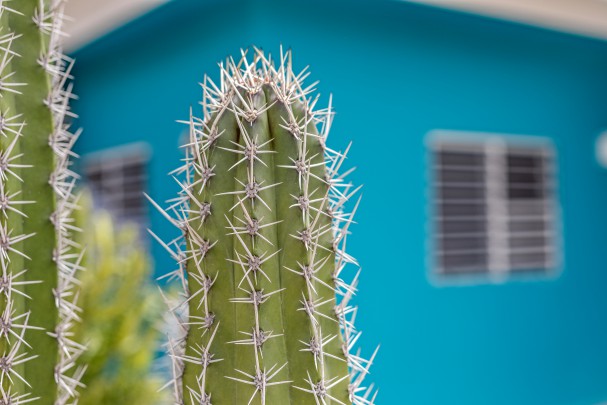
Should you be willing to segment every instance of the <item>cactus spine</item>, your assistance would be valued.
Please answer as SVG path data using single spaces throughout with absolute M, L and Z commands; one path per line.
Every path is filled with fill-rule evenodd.
M 77 137 L 68 131 L 64 118 L 69 115 L 68 104 L 71 94 L 64 86 L 69 78 L 70 61 L 62 55 L 59 43 L 62 17 L 62 2 L 57 0 L 0 0 L 0 132 L 1 136 L 0 171 L 0 256 L 2 271 L 0 288 L 2 312 L 0 323 L 0 404 L 19 404 L 34 401 L 38 404 L 63 404 L 74 401 L 75 391 L 81 371 L 73 362 L 83 348 L 70 340 L 70 327 L 76 319 L 74 275 L 79 268 L 79 252 L 69 237 L 74 230 L 71 214 L 76 202 L 71 192 L 76 178 L 69 168 L 72 144 Z
M 355 260 L 345 252 L 346 238 L 354 213 L 344 213 L 344 205 L 358 191 L 338 173 L 346 154 L 332 151 L 325 146 L 333 114 L 330 108 L 314 111 L 318 97 L 311 97 L 315 85 L 304 87 L 305 72 L 293 74 L 290 52 L 282 53 L 277 67 L 263 51 L 255 50 L 252 60 L 247 59 L 246 51 L 239 62 L 229 59 L 221 68 L 221 82 L 218 86 L 206 78 L 203 87 L 203 119 L 190 117 L 190 136 L 184 167 L 175 173 L 185 176 L 181 195 L 164 215 L 182 231 L 182 239 L 163 244 L 181 265 L 172 275 L 181 280 L 185 288 L 184 308 L 175 308 L 175 314 L 182 319 L 183 339 L 174 339 L 169 346 L 174 362 L 174 389 L 177 404 L 373 404 L 375 399 L 372 387 L 365 388 L 362 381 L 374 359 L 365 360 L 352 350 L 359 336 L 353 324 L 356 309 L 350 305 L 358 278 L 357 272 L 348 284 L 341 277 L 347 264 L 357 265 Z

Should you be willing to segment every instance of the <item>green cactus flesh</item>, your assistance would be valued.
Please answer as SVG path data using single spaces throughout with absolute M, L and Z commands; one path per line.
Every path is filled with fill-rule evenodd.
M 301 84 L 304 74 L 296 75 L 292 72 L 290 53 L 282 54 L 279 67 L 257 49 L 251 62 L 244 56 L 237 66 L 231 59 L 222 68 L 221 85 L 204 80 L 204 119 L 191 118 L 188 153 L 183 171 L 187 180 L 177 204 L 172 206 L 179 218 L 167 217 L 183 231 L 183 251 L 175 252 L 181 241 L 165 244 L 182 265 L 176 273 L 187 288 L 187 315 L 182 314 L 185 336 L 170 346 L 174 361 L 176 402 L 187 404 L 372 404 L 375 396 L 361 385 L 371 363 L 350 352 L 359 334 L 354 331 L 351 317 L 356 311 L 349 303 L 356 286 L 342 281 L 340 275 L 346 263 L 356 263 L 343 249 L 353 214 L 343 212 L 344 204 L 357 191 L 337 173 L 346 155 L 330 151 L 325 145 L 332 114 L 330 108 L 314 112 L 315 99 L 307 98 L 312 89 Z
M 61 54 L 59 44 L 62 11 L 60 1 L 20 0 L 12 1 L 0 0 L 0 138 L 1 142 L 0 183 L 1 211 L 0 224 L 2 275 L 2 311 L 0 334 L 0 404 L 13 404 L 34 401 L 38 404 L 63 404 L 73 400 L 80 370 L 74 367 L 74 359 L 83 348 L 69 339 L 69 328 L 77 317 L 74 305 L 74 273 L 79 268 L 76 247 L 69 237 L 73 228 L 70 217 L 75 202 L 71 192 L 75 179 L 69 168 L 70 147 L 76 138 L 67 131 L 64 121 L 70 96 L 64 85 L 69 76 L 69 63 Z

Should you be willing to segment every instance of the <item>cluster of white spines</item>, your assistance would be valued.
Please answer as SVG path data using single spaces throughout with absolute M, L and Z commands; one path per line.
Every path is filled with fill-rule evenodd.
M 193 190 L 199 191 L 214 172 L 208 163 L 207 151 L 221 133 L 217 131 L 216 122 L 226 110 L 236 115 L 240 133 L 245 142 L 228 150 L 237 154 L 237 165 L 246 164 L 248 183 L 241 183 L 242 190 L 233 192 L 236 197 L 233 209 L 238 208 L 243 216 L 230 221 L 230 234 L 236 237 L 236 253 L 231 261 L 242 269 L 242 278 L 235 281 L 244 294 L 232 302 L 253 304 L 255 324 L 253 331 L 240 331 L 243 339 L 230 343 L 252 345 L 255 351 L 255 376 L 240 370 L 226 377 L 256 388 L 251 401 L 257 396 L 265 404 L 265 390 L 273 385 L 292 383 L 296 388 L 314 395 L 317 404 L 344 403 L 328 394 L 332 387 L 348 379 L 350 402 L 357 405 L 372 405 L 376 394 L 372 387 L 363 387 L 363 379 L 368 373 L 375 354 L 368 360 L 363 359 L 355 347 L 360 335 L 353 325 L 357 309 L 350 302 L 355 293 L 359 272 L 355 270 L 351 283 L 341 279 L 345 268 L 358 267 L 357 261 L 345 252 L 346 240 L 358 203 L 351 214 L 344 211 L 346 204 L 359 190 L 343 179 L 348 173 L 339 173 L 347 153 L 335 152 L 325 146 L 333 115 L 331 107 L 314 111 L 319 96 L 310 99 L 316 83 L 304 88 L 303 81 L 308 75 L 306 70 L 297 75 L 293 73 L 290 52 L 281 52 L 279 66 L 257 48 L 251 62 L 244 51 L 240 61 L 229 60 L 221 66 L 221 79 L 218 86 L 206 77 L 203 86 L 203 119 L 190 116 L 190 139 L 186 147 L 185 164 L 173 174 L 185 175 L 186 184 L 179 183 L 182 192 L 162 214 L 183 232 L 181 237 L 167 243 L 160 241 L 180 266 L 167 277 L 179 280 L 184 287 L 184 300 L 171 311 L 178 321 L 179 333 L 169 343 L 169 353 L 173 360 L 173 384 L 176 403 L 181 404 L 187 394 L 192 403 L 211 405 L 211 397 L 204 391 L 207 365 L 222 360 L 212 357 L 212 346 L 219 323 L 209 310 L 208 293 L 215 281 L 198 267 L 199 274 L 189 274 L 190 280 L 186 279 L 186 263 L 190 260 L 200 262 L 214 242 L 201 239 L 188 249 L 185 237 L 196 242 L 199 229 L 194 229 L 190 223 L 193 218 L 202 219 L 209 214 L 209 207 L 194 197 Z M 309 380 L 300 385 L 279 377 L 286 364 L 263 365 L 261 343 L 281 335 L 260 329 L 258 311 L 260 305 L 283 290 L 257 291 L 254 287 L 258 276 L 268 278 L 260 267 L 277 254 L 279 250 L 256 256 L 248 248 L 260 235 L 259 228 L 278 224 L 253 220 L 254 216 L 246 210 L 244 200 L 271 208 L 258 194 L 279 184 L 258 184 L 253 173 L 256 162 L 266 165 L 259 158 L 265 153 L 273 153 L 265 148 L 266 144 L 249 135 L 245 123 L 253 123 L 257 116 L 272 106 L 268 104 L 260 109 L 240 94 L 257 94 L 264 85 L 270 85 L 280 101 L 287 106 L 297 102 L 307 106 L 306 116 L 298 121 L 289 107 L 290 120 L 282 125 L 298 139 L 299 157 L 283 168 L 297 171 L 301 194 L 293 197 L 293 207 L 301 209 L 305 231 L 290 236 L 301 241 L 307 250 L 310 264 L 282 270 L 302 275 L 306 282 L 306 291 L 302 291 L 301 310 L 308 314 L 313 334 L 308 342 L 300 342 L 303 350 L 313 355 L 320 381 Z M 324 379 L 324 359 L 335 356 L 324 351 L 325 345 L 337 338 L 343 339 L 343 350 L 350 374 Z M 309 137 L 318 137 L 323 147 L 327 178 L 318 178 L 311 169 L 321 163 L 313 163 L 306 144 Z M 201 327 L 209 333 L 206 345 L 195 350 L 196 356 L 185 356 L 185 339 L 188 331 L 192 326 Z M 320 319 L 326 316 L 324 306 L 335 303 L 334 312 L 340 325 L 341 336 L 323 336 Z M 197 387 L 188 387 L 183 393 L 182 378 L 186 361 L 203 366 Z M 315 273 L 335 256 L 335 270 L 332 284 L 320 280 Z M 319 254 L 325 247 L 317 241 L 329 232 L 335 242 L 330 256 Z M 199 318 L 188 317 L 187 304 L 194 299 L 207 315 Z M 311 177 L 328 185 L 328 194 L 309 187 Z M 329 299 L 318 292 L 319 288 L 328 288 L 334 293 Z M 309 123 L 320 129 L 320 135 L 308 134 Z M 327 215 L 332 218 L 328 225 L 320 225 L 320 218 Z M 188 282 L 202 287 L 191 294 Z
M 78 230 L 71 215 L 76 207 L 76 198 L 73 193 L 76 176 L 70 169 L 71 150 L 77 136 L 69 132 L 65 117 L 73 116 L 69 111 L 68 101 L 73 97 L 67 83 L 70 78 L 71 61 L 61 53 L 61 25 L 63 18 L 63 0 L 53 0 L 49 6 L 41 0 L 32 21 L 49 37 L 49 47 L 45 53 L 40 55 L 38 62 L 50 76 L 52 89 L 47 99 L 43 100 L 53 114 L 53 130 L 49 137 L 49 144 L 56 157 L 56 165 L 49 181 L 55 193 L 55 210 L 50 219 L 56 228 L 56 246 L 53 259 L 58 269 L 58 285 L 54 293 L 59 313 L 59 321 L 55 330 L 47 332 L 57 339 L 60 350 L 54 376 L 58 385 L 56 404 L 61 405 L 76 400 L 79 381 L 84 369 L 76 367 L 76 359 L 85 348 L 72 340 L 70 330 L 74 321 L 78 320 L 76 273 L 80 268 L 81 253 L 79 247 L 71 238 L 72 233 Z M 27 252 L 16 251 L 11 245 L 35 235 L 14 235 L 7 218 L 10 212 L 26 217 L 19 209 L 20 205 L 38 203 L 34 201 L 19 201 L 20 190 L 12 193 L 6 186 L 15 181 L 21 182 L 19 188 L 27 187 L 13 169 L 22 170 L 36 170 L 30 166 L 15 163 L 28 151 L 14 151 L 25 123 L 20 115 L 10 115 L 7 110 L 0 118 L 0 133 L 6 145 L 0 153 L 0 220 L 2 277 L 0 281 L 0 291 L 5 297 L 5 307 L 0 320 L 0 335 L 9 344 L 9 337 L 15 338 L 12 347 L 4 352 L 0 360 L 0 404 L 20 404 L 37 400 L 26 393 L 14 393 L 5 380 L 21 379 L 26 386 L 30 386 L 12 367 L 34 358 L 23 348 L 31 346 L 24 340 L 25 329 L 41 329 L 33 325 L 28 325 L 29 312 L 16 314 L 13 308 L 15 295 L 21 295 L 30 300 L 36 298 L 27 296 L 18 288 L 38 281 L 19 281 L 27 270 L 17 268 L 10 262 L 9 253 L 17 254 L 30 261 Z M 10 61 L 21 56 L 10 49 L 13 42 L 19 40 L 19 36 L 13 33 L 5 33 L 0 40 L 2 59 L 0 75 L 0 91 L 20 94 L 19 87 L 28 84 L 11 82 Z M 19 13 L 10 7 L 10 0 L 0 0 L 0 13 Z
M 56 230 L 56 245 L 53 258 L 58 270 L 58 284 L 54 293 L 59 314 L 59 321 L 55 330 L 52 334 L 57 339 L 59 347 L 59 357 L 55 372 L 55 378 L 58 385 L 56 404 L 61 405 L 77 400 L 77 389 L 81 385 L 80 381 L 85 368 L 77 366 L 76 360 L 86 348 L 73 340 L 72 328 L 74 323 L 79 321 L 77 273 L 82 270 L 81 262 L 83 250 L 72 238 L 74 232 L 80 232 L 75 223 L 73 213 L 78 207 L 77 196 L 74 192 L 77 176 L 70 168 L 72 160 L 76 156 L 72 150 L 79 134 L 70 132 L 68 122 L 75 117 L 68 106 L 73 97 L 71 79 L 71 71 L 74 61 L 62 53 L 62 41 L 65 35 L 61 29 L 65 18 L 64 11 L 65 0 L 53 0 L 45 8 L 45 2 L 41 0 L 34 20 L 42 32 L 49 35 L 49 46 L 47 52 L 41 55 L 38 61 L 51 78 L 51 91 L 45 103 L 52 113 L 53 119 L 53 130 L 48 140 L 55 156 L 55 168 L 49 180 L 55 195 L 55 210 L 51 218 Z

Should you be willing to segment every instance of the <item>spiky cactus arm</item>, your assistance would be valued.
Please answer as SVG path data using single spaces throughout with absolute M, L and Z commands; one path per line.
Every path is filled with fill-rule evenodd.
M 19 141 L 23 127 L 20 115 L 16 113 L 13 94 L 18 91 L 19 83 L 13 82 L 11 61 L 14 56 L 13 46 L 15 37 L 8 25 L 8 15 L 10 11 L 6 9 L 4 4 L 0 3 L 0 52 L 2 59 L 0 67 L 0 132 L 0 197 L 3 202 L 0 206 L 1 213 L 0 218 L 0 255 L 1 271 L 0 304 L 2 311 L 0 318 L 0 404 L 19 403 L 32 398 L 30 390 L 22 379 L 23 364 L 31 359 L 26 351 L 23 339 L 26 329 L 30 327 L 29 322 L 30 314 L 22 303 L 26 300 L 23 293 L 25 280 L 24 258 L 22 254 L 22 243 L 26 236 L 22 232 L 22 202 L 20 197 L 21 191 L 21 167 L 17 162 L 19 158 Z
M 69 328 L 77 316 L 75 307 L 74 274 L 79 268 L 79 254 L 75 251 L 76 245 L 69 239 L 73 228 L 71 216 L 75 201 L 71 193 L 76 176 L 69 170 L 70 149 L 76 137 L 68 132 L 64 121 L 71 95 L 64 87 L 69 75 L 69 61 L 62 56 L 59 45 L 62 14 L 62 1 L 19 0 L 15 1 L 2 1 L 3 15 L 3 28 L 13 35 L 10 50 L 4 50 L 10 59 L 10 81 L 15 85 L 7 98 L 6 112 L 12 109 L 23 125 L 15 146 L 19 151 L 14 163 L 19 166 L 19 182 L 14 184 L 19 197 L 21 218 L 7 217 L 8 230 L 19 228 L 22 240 L 11 250 L 26 259 L 24 264 L 18 260 L 7 260 L 5 270 L 7 277 L 22 277 L 20 292 L 29 299 L 13 299 L 16 312 L 27 314 L 28 326 L 13 346 L 21 345 L 15 355 L 22 360 L 13 363 L 15 367 L 7 371 L 7 376 L 12 376 L 10 385 L 4 380 L 4 392 L 15 396 L 26 390 L 39 404 L 63 404 L 73 399 L 81 370 L 75 369 L 74 360 L 83 348 L 70 340 Z
M 303 88 L 302 81 L 307 74 L 294 75 L 289 54 L 282 55 L 278 68 L 262 51 L 256 50 L 253 60 L 248 60 L 245 53 L 238 63 L 230 59 L 223 68 L 219 87 L 205 79 L 203 105 L 205 115 L 203 119 L 190 118 L 190 139 L 185 166 L 181 171 L 186 177 L 181 196 L 169 209 L 178 215 L 164 215 L 183 231 L 183 238 L 164 245 L 180 263 L 180 268 L 174 273 L 186 287 L 187 317 L 179 307 L 175 315 L 183 320 L 184 339 L 172 342 L 170 352 L 174 359 L 176 403 L 225 405 L 236 404 L 373 404 L 375 396 L 361 385 L 372 361 L 350 353 L 359 335 L 353 328 L 354 309 L 350 304 L 357 278 L 350 285 L 340 279 L 342 271 L 348 263 L 356 264 L 355 260 L 345 253 L 345 239 L 354 214 L 343 212 L 344 204 L 356 191 L 338 172 L 346 156 L 327 149 L 325 143 L 332 116 L 331 109 L 314 111 L 316 99 L 307 98 L 313 87 Z
M 19 147 L 28 154 L 23 157 L 22 162 L 36 167 L 31 169 L 22 171 L 23 187 L 22 197 L 28 201 L 54 201 L 54 195 L 47 178 L 42 174 L 52 172 L 54 166 L 53 157 L 48 147 L 48 138 L 54 129 L 51 114 L 44 103 L 50 90 L 50 83 L 48 77 L 37 61 L 46 50 L 47 45 L 31 17 L 38 6 L 38 1 L 24 1 L 10 2 L 11 7 L 16 11 L 9 16 L 9 27 L 21 36 L 14 41 L 14 49 L 18 56 L 13 59 L 14 78 L 20 83 L 25 84 L 15 98 L 16 111 L 21 112 L 25 125 Z M 35 357 L 23 365 L 22 378 L 31 385 L 31 394 L 39 400 L 52 405 L 55 389 L 54 368 L 58 351 L 57 341 L 45 332 L 54 330 L 58 318 L 53 290 L 57 288 L 57 278 L 52 259 L 55 246 L 55 231 L 50 219 L 55 204 L 29 204 L 23 211 L 27 217 L 23 224 L 23 232 L 29 235 L 34 234 L 35 238 L 28 238 L 22 244 L 22 250 L 30 259 L 27 264 L 26 280 L 36 282 L 26 286 L 25 293 L 32 298 L 27 304 L 30 309 L 30 323 L 41 329 L 32 330 L 25 332 L 25 341 L 32 347 L 27 352 Z M 49 399 L 42 399 L 50 393 L 53 393 Z

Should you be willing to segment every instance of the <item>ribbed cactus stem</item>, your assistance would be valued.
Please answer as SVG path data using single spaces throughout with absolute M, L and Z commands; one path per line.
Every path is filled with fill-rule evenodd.
M 373 404 L 375 395 L 361 384 L 372 362 L 350 352 L 360 334 L 354 330 L 353 317 L 356 311 L 349 302 L 355 290 L 356 276 L 352 285 L 340 279 L 346 263 L 357 264 L 343 249 L 353 213 L 344 213 L 344 204 L 356 191 L 338 172 L 346 156 L 332 151 L 324 146 L 332 118 L 331 109 L 313 110 L 317 98 L 309 99 L 313 86 L 305 88 L 302 83 L 306 73 L 295 75 L 292 70 L 290 53 L 282 54 L 278 67 L 262 51 L 256 50 L 252 61 L 245 55 L 237 64 L 231 58 L 221 69 L 221 82 L 218 86 L 205 78 L 202 119 L 190 117 L 190 139 L 186 164 L 180 172 L 186 176 L 180 200 L 170 208 L 177 217 L 164 214 L 183 232 L 183 240 L 164 245 L 181 264 L 175 274 L 186 287 L 187 312 L 178 307 L 175 314 L 183 320 L 184 338 L 171 343 L 170 351 L 174 359 L 176 403 L 216 405 L 249 404 Z
M 21 36 L 15 40 L 13 49 L 19 56 L 12 59 L 15 80 L 26 85 L 19 89 L 20 93 L 15 96 L 15 107 L 25 123 L 20 141 L 20 148 L 24 153 L 22 162 L 33 167 L 21 172 L 23 183 L 21 197 L 28 201 L 54 201 L 53 189 L 48 181 L 54 167 L 54 158 L 52 150 L 48 147 L 50 135 L 53 131 L 53 120 L 51 111 L 45 104 L 50 92 L 51 86 L 49 77 L 37 60 L 48 51 L 48 36 L 38 28 L 31 17 L 36 11 L 40 1 L 19 0 L 9 3 L 16 12 L 9 14 L 9 27 Z M 24 275 L 25 280 L 36 282 L 25 286 L 24 293 L 33 298 L 25 304 L 30 314 L 29 323 L 41 329 L 26 331 L 24 339 L 32 348 L 27 350 L 27 354 L 34 357 L 23 365 L 22 378 L 31 385 L 31 396 L 41 399 L 56 390 L 54 371 L 58 350 L 57 341 L 45 332 L 55 330 L 58 318 L 58 313 L 53 292 L 57 287 L 57 272 L 53 270 L 53 254 L 55 247 L 55 229 L 50 219 L 55 207 L 53 203 L 49 204 L 34 203 L 23 207 L 23 211 L 27 218 L 23 223 L 23 234 L 36 236 L 22 241 L 22 251 L 31 259 L 26 263 L 27 271 Z M 46 403 L 54 403 L 49 398 Z
M 272 124 L 272 134 L 277 150 L 277 160 L 280 185 L 277 191 L 278 202 L 277 207 L 285 220 L 278 225 L 280 237 L 284 244 L 284 253 L 280 258 L 285 271 L 283 284 L 290 287 L 284 293 L 285 308 L 290 312 L 299 311 L 296 316 L 289 317 L 286 334 L 297 338 L 289 341 L 291 372 L 293 381 L 300 381 L 300 390 L 293 391 L 294 403 L 303 403 L 310 399 L 308 390 L 314 390 L 321 398 L 324 391 L 336 401 L 348 403 L 348 391 L 347 364 L 344 357 L 343 342 L 336 313 L 335 284 L 334 278 L 336 259 L 329 196 L 330 178 L 325 165 L 323 140 L 317 132 L 313 115 L 302 102 L 289 100 L 288 95 L 266 88 L 272 106 L 268 112 Z M 301 385 L 301 381 L 306 381 L 307 385 Z
M 207 351 L 215 338 L 222 338 L 226 341 L 236 341 L 236 330 L 230 324 L 236 316 L 235 305 L 229 302 L 233 297 L 235 279 L 232 270 L 232 264 L 228 262 L 234 247 L 233 238 L 226 234 L 229 224 L 222 212 L 228 212 L 231 208 L 233 199 L 223 194 L 235 189 L 235 180 L 220 182 L 210 181 L 214 172 L 227 172 L 236 162 L 236 155 L 213 154 L 207 158 L 203 153 L 200 161 L 191 163 L 200 168 L 190 190 L 192 202 L 189 226 L 196 230 L 188 242 L 190 259 L 187 265 L 191 289 L 190 306 L 195 308 L 190 317 L 190 328 L 198 333 L 189 333 L 186 355 L 186 369 L 193 370 L 185 375 L 185 385 L 189 389 L 183 394 L 195 404 L 197 400 L 204 403 L 206 393 L 198 387 L 224 383 L 226 372 L 233 369 L 235 363 L 234 352 L 227 345 L 222 345 L 212 352 Z M 235 116 L 228 111 L 226 105 L 216 111 L 208 125 L 208 132 L 222 135 L 215 140 L 214 148 L 230 148 L 237 139 L 237 125 Z M 217 399 L 229 403 L 232 393 L 221 392 L 216 395 Z M 217 246 L 220 242 L 223 249 L 215 248 L 208 241 L 214 241 Z M 192 136 L 198 130 L 192 120 Z M 221 325 L 221 337 L 215 335 Z M 220 323 L 221 318 L 227 321 L 225 327 Z M 212 286 L 214 294 L 209 294 Z
M 0 76 L 2 154 L 3 158 L 0 197 L 2 201 L 2 258 L 4 305 L 3 325 L 8 331 L 3 341 L 0 362 L 0 378 L 2 385 L 0 404 L 21 403 L 28 399 L 40 404 L 63 404 L 73 400 L 80 370 L 74 368 L 74 360 L 83 348 L 70 340 L 69 328 L 77 317 L 75 305 L 74 274 L 79 268 L 79 254 L 70 236 L 74 229 L 71 218 L 75 202 L 72 192 L 75 176 L 69 169 L 70 149 L 76 137 L 68 132 L 63 118 L 69 113 L 67 104 L 71 96 L 64 84 L 69 77 L 69 62 L 61 53 L 59 44 L 62 15 L 62 1 L 24 0 L 9 1 L 1 0 L 0 5 L 0 23 L 4 41 L 0 50 L 2 62 Z

